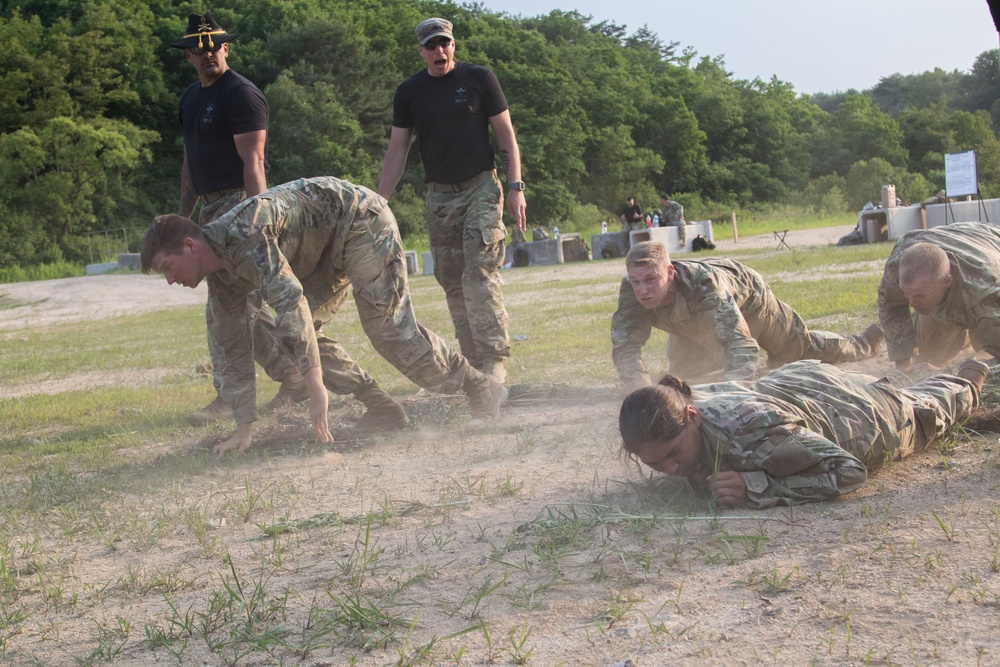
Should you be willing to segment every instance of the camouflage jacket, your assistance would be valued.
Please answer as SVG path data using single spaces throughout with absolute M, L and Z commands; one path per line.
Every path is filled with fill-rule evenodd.
M 915 324 L 905 296 L 899 287 L 899 263 L 904 250 L 918 242 L 928 242 L 943 249 L 949 257 L 953 282 L 943 301 L 931 314 L 934 318 L 958 328 L 969 330 L 979 349 L 985 349 L 994 356 L 1000 356 L 1000 229 L 984 223 L 957 223 L 951 225 L 906 233 L 897 241 L 887 261 L 878 291 L 878 309 L 890 361 L 910 359 L 916 346 Z
M 647 310 L 636 299 L 628 277 L 622 280 L 617 311 L 613 314 L 611 331 L 613 360 L 622 381 L 627 384 L 639 378 L 649 378 L 640 353 L 654 327 L 675 335 L 706 339 L 720 345 L 726 352 L 725 379 L 750 379 L 756 376 L 760 349 L 751 332 L 758 320 L 768 316 L 761 297 L 769 288 L 757 272 L 735 261 L 727 259 L 707 259 L 700 261 L 688 260 L 674 261 L 675 303 Z
M 680 222 L 684 222 L 684 210 L 682 205 L 675 201 L 670 200 L 663 209 L 660 218 L 660 223 L 662 227 L 668 224 L 675 224 Z
M 869 472 L 893 457 L 900 444 L 899 432 L 912 417 L 912 405 L 886 381 L 809 360 L 790 363 L 755 382 L 726 382 L 694 387 L 694 402 L 702 418 L 702 465 L 707 470 L 740 472 L 752 503 L 760 507 L 826 499 L 851 492 L 862 485 Z M 690 479 L 693 488 L 705 487 L 702 480 Z
M 393 256 L 377 252 L 380 247 L 388 248 L 399 235 L 395 225 L 378 218 L 374 225 L 371 218 L 385 207 L 386 201 L 372 191 L 333 177 L 296 180 L 270 189 L 239 204 L 203 228 L 209 246 L 222 261 L 225 269 L 207 276 L 213 319 L 210 325 L 224 351 L 226 361 L 221 396 L 233 409 L 237 424 L 257 419 L 253 345 L 247 321 L 246 296 L 256 289 L 274 312 L 280 340 L 288 342 L 300 371 L 321 366 L 312 313 L 305 293 L 324 303 L 324 291 L 350 268 L 351 281 L 362 285 L 386 266 Z M 369 243 L 347 243 L 366 238 Z

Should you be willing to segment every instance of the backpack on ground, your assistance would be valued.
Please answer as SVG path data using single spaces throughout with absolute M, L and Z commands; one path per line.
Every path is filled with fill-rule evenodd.
M 696 252 L 703 250 L 714 250 L 716 247 L 714 243 L 710 241 L 702 235 L 698 234 L 692 241 L 692 251 Z

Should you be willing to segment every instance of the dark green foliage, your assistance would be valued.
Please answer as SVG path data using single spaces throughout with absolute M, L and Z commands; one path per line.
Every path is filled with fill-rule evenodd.
M 377 188 L 392 115 L 391 102 L 396 84 L 422 68 L 412 28 L 428 15 L 454 20 L 458 59 L 487 65 L 497 73 L 507 95 L 522 154 L 524 180 L 528 183 L 529 224 L 549 227 L 588 217 L 614 219 L 626 195 L 635 194 L 646 210 L 655 206 L 657 192 L 681 193 L 690 210 L 804 201 L 822 215 L 852 210 L 877 196 L 882 182 L 894 182 L 901 197 L 914 202 L 943 186 L 943 154 L 975 148 L 985 194 L 1000 194 L 1000 148 L 994 130 L 1000 117 L 999 51 L 982 53 L 967 73 L 941 71 L 887 76 L 870 90 L 803 96 L 778 79 L 735 80 L 720 57 L 701 56 L 645 26 L 631 28 L 560 10 L 530 18 L 497 14 L 480 5 L 420 0 L 219 0 L 210 7 L 222 26 L 242 36 L 231 45 L 229 64 L 264 89 L 271 107 L 269 150 L 271 184 L 306 176 L 334 175 Z M 167 46 L 179 37 L 189 12 L 204 10 L 203 4 L 170 0 L 0 0 L 0 241 L 0 264 L 81 260 L 85 232 L 124 226 L 136 240 L 151 216 L 176 208 L 181 150 L 177 113 L 179 94 L 197 78 L 180 51 Z M 415 150 L 392 201 L 403 235 L 423 234 L 423 172 Z

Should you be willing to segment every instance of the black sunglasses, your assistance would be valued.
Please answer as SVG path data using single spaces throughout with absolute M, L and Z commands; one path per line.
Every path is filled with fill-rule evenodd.
M 193 55 L 197 56 L 201 56 L 207 52 L 216 52 L 222 49 L 222 44 L 218 44 L 215 48 L 206 48 L 190 47 L 186 50 Z
M 447 38 L 436 39 L 430 40 L 423 45 L 424 49 L 433 51 L 439 47 L 447 48 L 451 44 L 452 40 Z

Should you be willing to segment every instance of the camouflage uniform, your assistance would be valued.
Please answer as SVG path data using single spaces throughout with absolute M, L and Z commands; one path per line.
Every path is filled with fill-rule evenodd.
M 640 353 L 654 327 L 670 333 L 667 349 L 671 373 L 680 377 L 696 378 L 724 368 L 726 380 L 753 379 L 757 374 L 760 347 L 768 351 L 771 366 L 803 359 L 817 359 L 830 363 L 860 360 L 872 356 L 876 350 L 860 336 L 846 336 L 820 331 L 810 331 L 800 317 L 791 307 L 777 299 L 761 276 L 744 265 L 728 259 L 674 261 L 675 303 L 648 310 L 637 301 L 627 276 L 621 283 L 618 308 L 612 319 L 613 361 L 625 385 L 650 380 Z
M 684 218 L 683 206 L 676 201 L 668 200 L 668 204 L 664 208 L 660 217 L 660 227 L 674 226 L 678 228 L 679 241 L 681 245 L 686 245 L 686 222 Z
M 326 177 L 300 180 L 275 187 L 242 203 L 204 228 L 207 242 L 226 267 L 208 276 L 209 296 L 215 316 L 211 326 L 225 353 L 222 397 L 233 409 L 237 424 L 257 419 L 252 345 L 246 314 L 246 295 L 257 289 L 276 314 L 277 331 L 302 372 L 321 366 L 326 387 L 339 394 L 353 393 L 371 381 L 340 345 L 323 334 L 321 328 L 341 306 L 350 282 L 362 325 L 377 352 L 418 385 L 432 391 L 455 392 L 461 390 L 469 363 L 433 333 L 423 328 L 415 319 L 408 291 L 405 262 L 396 222 L 384 199 L 368 189 L 334 178 Z
M 248 309 L 253 334 L 255 358 L 271 379 L 280 382 L 295 368 L 294 360 L 287 354 L 286 349 L 277 338 L 274 319 L 268 309 L 264 307 L 259 295 L 249 295 L 248 300 Z M 199 213 L 198 222 L 202 227 L 229 211 L 245 198 L 245 190 L 236 189 L 209 203 L 203 203 Z M 223 381 L 223 352 L 221 346 L 214 336 L 211 324 L 213 319 L 210 300 L 206 305 L 206 320 L 208 324 L 208 348 L 213 367 L 213 384 L 218 394 Z
M 741 473 L 751 502 L 760 507 L 832 498 L 856 490 L 882 463 L 920 451 L 955 423 L 965 418 L 979 401 L 979 392 L 971 382 L 953 375 L 935 375 L 908 389 L 894 388 L 888 380 L 842 370 L 813 361 L 798 361 L 775 371 L 755 382 L 728 382 L 694 387 L 694 403 L 702 417 L 702 466 L 709 471 L 733 471 Z M 689 480 L 694 488 L 704 488 L 704 480 L 693 476 Z
M 878 308 L 880 321 L 885 333 L 889 359 L 893 361 L 911 359 L 916 347 L 923 358 L 938 366 L 945 364 L 971 342 L 977 351 L 984 349 L 995 357 L 1000 356 L 1000 229 L 988 224 L 969 222 L 909 232 L 898 240 L 887 261 L 878 292 Z M 907 300 L 899 286 L 899 263 L 905 250 L 918 242 L 927 242 L 944 250 L 949 258 L 953 282 L 942 303 L 928 316 L 911 313 Z
M 434 275 L 444 291 L 461 351 L 474 365 L 479 365 L 487 358 L 505 358 L 510 356 L 507 315 L 502 292 L 503 280 L 498 271 L 505 257 L 506 229 L 502 221 L 503 189 L 494 171 L 484 171 L 473 179 L 468 187 L 457 192 L 435 190 L 432 183 L 425 199 L 425 217 L 434 264 Z

